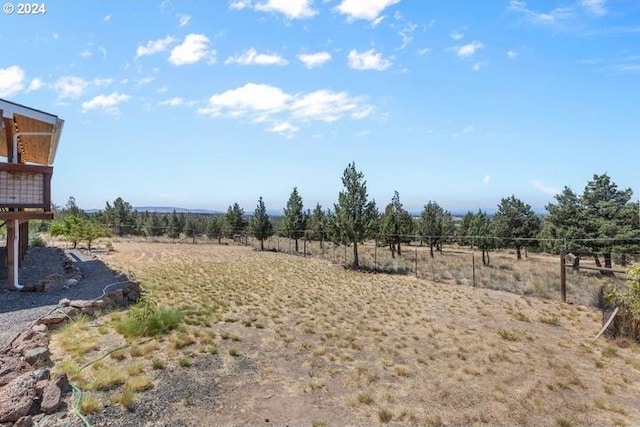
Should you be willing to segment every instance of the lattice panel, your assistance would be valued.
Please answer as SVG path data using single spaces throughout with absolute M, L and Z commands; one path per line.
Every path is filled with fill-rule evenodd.
M 42 205 L 44 202 L 44 175 L 37 173 L 0 171 L 0 206 L 15 205 Z

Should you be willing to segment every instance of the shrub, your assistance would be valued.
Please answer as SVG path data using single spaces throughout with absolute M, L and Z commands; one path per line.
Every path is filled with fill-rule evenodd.
M 628 287 L 624 292 L 614 285 L 603 292 L 602 298 L 605 308 L 611 308 L 618 307 L 619 311 L 610 329 L 614 336 L 627 336 L 639 340 L 640 338 L 640 266 L 636 266 L 629 271 Z
M 124 318 L 117 322 L 116 326 L 116 330 L 127 338 L 146 336 L 155 336 L 164 334 L 178 326 L 182 320 L 184 316 L 181 310 L 162 307 L 158 307 L 154 300 L 147 296 L 143 296 L 140 301 L 129 309 Z

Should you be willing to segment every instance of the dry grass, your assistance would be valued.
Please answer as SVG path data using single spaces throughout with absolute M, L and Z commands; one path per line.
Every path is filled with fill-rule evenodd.
M 196 425 L 205 411 L 221 425 L 253 425 L 263 423 L 265 412 L 274 424 L 307 425 L 319 420 L 330 425 L 390 423 L 428 425 L 513 424 L 547 425 L 632 424 L 640 418 L 640 411 L 633 397 L 640 393 L 640 354 L 631 346 L 620 348 L 604 340 L 592 340 L 601 325 L 601 313 L 592 308 L 539 299 L 533 296 L 455 285 L 456 269 L 449 265 L 450 279 L 436 271 L 426 280 L 409 276 L 357 273 L 326 261 L 268 252 L 260 253 L 244 247 L 209 245 L 150 244 L 115 241 L 115 251 L 104 259 L 122 270 L 130 269 L 159 304 L 183 310 L 186 326 L 173 331 L 137 357 L 130 354 L 102 359 L 103 366 L 121 367 L 139 363 L 135 376 L 153 376 L 153 369 L 175 368 L 213 347 L 220 365 L 201 375 L 215 378 L 224 391 L 216 408 L 200 408 L 193 401 L 188 415 Z M 63 346 L 60 333 L 53 337 L 54 358 L 61 360 L 74 353 L 64 368 L 91 385 L 93 368 L 75 372 L 76 368 L 127 342 L 114 329 L 117 313 L 96 320 L 110 330 L 97 336 L 99 350 L 81 354 Z M 116 386 L 115 401 L 128 408 L 145 399 L 144 392 L 123 384 Z M 490 272 L 513 277 L 515 271 L 496 267 Z M 525 271 L 519 272 L 522 289 L 530 285 Z M 499 256 L 494 255 L 491 261 L 499 265 Z M 133 341 L 141 349 L 146 343 Z

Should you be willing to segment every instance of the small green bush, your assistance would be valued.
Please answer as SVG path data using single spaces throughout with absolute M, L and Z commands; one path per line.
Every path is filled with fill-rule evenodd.
M 164 307 L 158 307 L 154 300 L 145 296 L 135 305 L 130 308 L 125 317 L 116 323 L 116 330 L 121 334 L 127 338 L 162 335 L 174 329 L 180 324 L 184 316 L 182 310 Z

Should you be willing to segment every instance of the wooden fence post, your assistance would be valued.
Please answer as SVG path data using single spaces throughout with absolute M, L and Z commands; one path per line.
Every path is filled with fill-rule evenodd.
M 566 304 L 566 268 L 565 259 L 567 251 L 564 248 L 560 253 L 560 275 L 561 297 L 561 301 Z
M 374 253 L 374 273 L 377 273 L 377 251 L 378 243 L 377 236 L 375 240 Z

